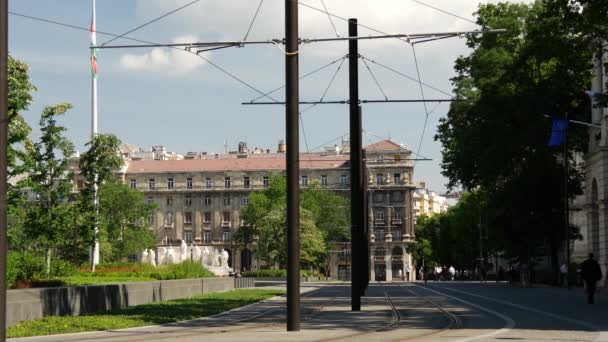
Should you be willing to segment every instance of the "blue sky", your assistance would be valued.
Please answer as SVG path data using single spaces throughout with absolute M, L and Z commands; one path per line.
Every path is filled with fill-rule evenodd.
M 233 149 L 239 141 L 247 141 L 249 146 L 276 149 L 277 141 L 285 137 L 283 106 L 241 106 L 241 102 L 256 98 L 258 94 L 196 57 L 176 50 L 131 49 L 127 50 L 102 50 L 99 57 L 99 127 L 101 132 L 117 134 L 122 141 L 146 148 L 156 144 L 164 144 L 172 151 L 183 153 L 190 151 L 223 151 L 225 140 Z M 43 106 L 70 101 L 74 106 L 63 121 L 78 149 L 82 150 L 90 135 L 90 100 L 89 33 L 11 15 L 9 48 L 11 55 L 30 64 L 32 81 L 37 87 L 34 104 L 25 116 L 34 127 Z M 159 42 L 242 39 L 259 2 L 252 0 L 203 0 L 182 11 L 133 33 L 129 37 Z M 406 0 L 324 0 L 329 11 L 343 17 L 358 17 L 360 23 L 391 33 L 411 33 L 477 29 L 473 24 Z M 273 45 L 220 50 L 204 56 L 263 92 L 284 84 L 283 53 Z M 364 106 L 364 129 L 377 136 L 386 137 L 417 150 L 426 115 L 423 104 L 376 104 Z M 191 1 L 187 0 L 97 0 L 97 30 L 120 34 Z M 451 93 L 450 79 L 453 75 L 453 61 L 460 55 L 469 53 L 461 38 L 418 45 L 417 50 L 422 81 Z M 10 11 L 86 27 L 90 26 L 91 0 L 20 0 L 10 2 Z M 348 105 L 316 106 L 302 115 L 310 150 L 348 132 Z M 434 190 L 445 191 L 445 179 L 440 175 L 441 145 L 433 140 L 439 119 L 445 116 L 449 105 L 441 103 L 429 118 L 420 154 L 434 160 L 416 164 L 415 181 L 424 181 Z M 396 40 L 360 42 L 361 55 L 413 76 L 417 75 L 410 46 Z M 265 0 L 249 39 L 283 38 L 283 0 Z M 347 43 L 328 43 L 301 46 L 300 65 L 301 75 L 347 54 Z M 393 99 L 421 98 L 419 85 L 371 64 L 371 68 L 389 97 Z M 300 36 L 304 38 L 336 36 L 327 15 L 301 6 Z M 337 68 L 337 64 L 301 82 L 301 100 L 319 100 Z M 479 2 L 471 0 L 426 0 L 430 4 L 470 19 Z M 348 97 L 348 76 L 345 62 L 325 100 L 342 100 Z M 382 95 L 365 68 L 360 66 L 361 99 L 383 99 Z M 334 18 L 339 34 L 347 34 L 346 22 Z M 446 97 L 426 87 L 426 98 Z M 301 0 L 308 5 L 321 8 L 320 0 Z M 375 142 L 377 137 L 366 135 L 363 143 Z M 109 37 L 98 34 L 98 42 L 106 42 Z M 374 33 L 360 27 L 360 36 Z M 111 44 L 129 44 L 127 40 L 117 40 Z M 307 150 L 302 133 L 301 150 Z M 282 100 L 284 91 L 272 95 Z M 428 111 L 436 105 L 428 104 Z

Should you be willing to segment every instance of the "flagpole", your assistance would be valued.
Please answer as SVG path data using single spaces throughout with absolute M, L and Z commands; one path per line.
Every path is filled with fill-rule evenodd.
M 91 56 L 92 97 L 91 112 L 91 141 L 98 134 L 98 109 L 97 86 L 97 69 L 96 52 L 95 48 L 90 50 Z M 97 176 L 95 172 L 94 179 L 93 190 L 94 212 L 94 242 L 91 251 L 90 261 L 91 263 L 91 271 L 94 272 L 96 264 L 99 262 L 99 246 L 98 235 L 99 231 L 98 222 L 98 199 Z M 96 35 L 96 0 L 92 0 L 92 11 L 91 34 L 91 46 L 97 46 Z

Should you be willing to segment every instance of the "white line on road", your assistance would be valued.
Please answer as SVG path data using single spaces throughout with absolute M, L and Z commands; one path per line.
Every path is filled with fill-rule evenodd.
M 460 290 L 439 286 L 443 289 L 450 291 L 462 293 L 470 296 L 479 298 L 509 306 L 522 310 L 546 316 L 552 318 L 579 325 L 598 332 L 599 334 L 598 338 L 594 341 L 601 342 L 608 342 L 608 331 L 604 331 L 604 329 L 594 324 L 579 320 L 560 315 L 526 306 L 509 302 L 502 300 L 479 295 L 471 293 L 467 291 Z
M 466 342 L 489 338 L 501 334 L 506 333 L 512 330 L 515 326 L 515 321 L 509 317 L 505 315 L 495 311 L 471 302 L 466 300 L 449 295 L 448 294 L 415 284 L 412 284 L 425 290 L 433 292 L 442 296 L 447 297 L 484 312 L 489 313 L 498 317 L 502 319 L 506 323 L 503 328 L 489 333 L 473 337 L 466 338 L 457 340 L 459 342 Z

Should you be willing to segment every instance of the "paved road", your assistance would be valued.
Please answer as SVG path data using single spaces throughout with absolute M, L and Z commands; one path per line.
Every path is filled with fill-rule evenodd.
M 372 284 L 363 302 L 363 311 L 356 313 L 350 312 L 350 286 L 338 283 L 314 285 L 319 289 L 302 297 L 302 331 L 298 333 L 285 333 L 285 298 L 277 298 L 210 318 L 167 326 L 138 328 L 129 330 L 13 340 L 33 342 L 78 341 L 178 341 L 182 342 L 197 341 L 366 341 L 495 341 L 515 340 L 536 341 L 608 341 L 608 296 L 604 293 L 599 296 L 595 305 L 587 305 L 581 289 L 532 288 L 526 289 L 493 283 L 429 282 L 428 284 L 412 283 Z

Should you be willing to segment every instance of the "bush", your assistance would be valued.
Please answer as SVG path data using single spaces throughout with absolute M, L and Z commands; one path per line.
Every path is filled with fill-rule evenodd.
M 196 262 L 190 261 L 186 261 L 179 264 L 166 265 L 168 266 L 158 268 L 155 272 L 149 274 L 150 277 L 160 280 L 189 279 L 196 278 L 214 277 L 214 274 L 208 270 L 203 266 Z
M 29 253 L 13 252 L 9 252 L 7 260 L 7 283 L 9 287 L 13 287 L 17 281 L 30 281 L 34 279 L 43 278 L 45 275 L 45 262 L 44 257 L 39 257 Z
M 76 267 L 70 262 L 63 260 L 59 259 L 55 259 L 51 261 L 51 272 L 50 277 L 64 277 L 74 275 L 76 272 Z

